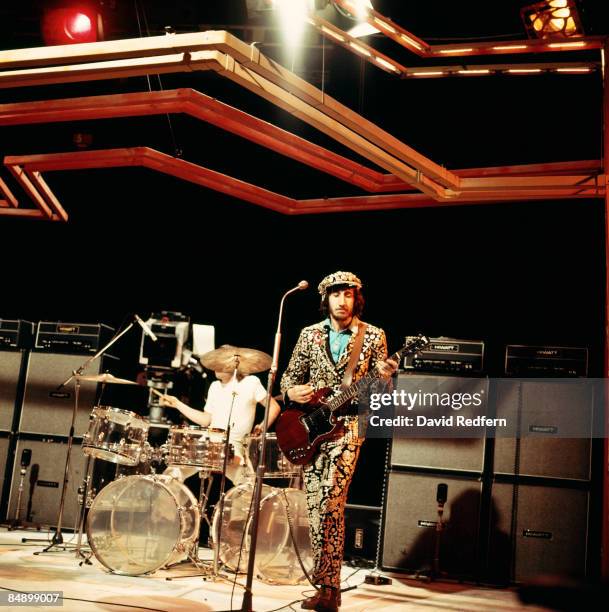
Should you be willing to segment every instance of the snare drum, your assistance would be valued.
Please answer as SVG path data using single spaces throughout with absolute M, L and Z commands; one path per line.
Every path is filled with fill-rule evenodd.
M 265 451 L 265 478 L 289 478 L 301 475 L 301 467 L 292 463 L 285 457 L 284 453 L 280 450 L 275 433 L 267 433 Z M 249 435 L 245 437 L 246 457 L 246 461 L 248 468 L 252 474 L 255 474 L 259 461 L 262 436 L 258 435 Z
M 119 464 L 133 466 L 138 464 L 147 438 L 149 424 L 146 420 L 140 417 L 133 412 L 117 408 L 104 406 L 95 406 L 91 412 L 88 431 L 84 436 L 82 444 L 84 453 L 93 457 Z
M 176 562 L 192 554 L 199 534 L 200 514 L 196 499 L 185 485 L 168 476 L 157 475 L 123 477 L 107 485 L 96 497 L 89 512 L 86 529 L 89 544 L 97 560 L 114 573 L 135 576 L 154 572 L 158 569 Z
M 223 468 L 225 443 L 226 438 L 224 429 L 202 428 L 195 426 L 171 427 L 167 441 L 165 463 L 170 466 L 192 466 L 199 467 L 213 471 L 221 472 Z

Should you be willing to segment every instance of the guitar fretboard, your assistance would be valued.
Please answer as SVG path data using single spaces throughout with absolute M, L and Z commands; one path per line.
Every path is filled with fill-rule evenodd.
M 375 379 L 380 377 L 379 371 L 375 368 L 359 380 L 351 384 L 348 389 L 344 390 L 329 400 L 326 405 L 333 412 L 339 409 L 346 403 L 354 398 Z M 398 362 L 406 355 L 420 350 L 430 342 L 427 337 L 420 335 L 388 358 Z

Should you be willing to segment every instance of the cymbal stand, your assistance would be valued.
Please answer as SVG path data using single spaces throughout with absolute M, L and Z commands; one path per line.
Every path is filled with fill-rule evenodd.
M 90 555 L 84 554 L 81 550 L 87 504 L 89 495 L 89 488 L 92 481 L 92 477 L 95 463 L 95 456 L 87 455 L 85 471 L 85 475 L 82 486 L 79 490 L 79 495 L 81 499 L 81 505 L 79 519 L 79 525 L 77 542 L 75 552 L 77 558 L 82 558 L 86 564 L 90 565 Z
M 72 413 L 71 423 L 68 438 L 68 444 L 64 472 L 64 476 L 56 529 L 50 544 L 41 551 L 32 553 L 36 555 L 51 551 L 56 546 L 63 546 L 62 550 L 67 550 L 67 544 L 64 544 L 62 533 L 62 524 L 71 458 L 71 453 L 73 442 L 75 421 L 78 409 L 80 389 L 80 377 L 89 365 L 103 354 L 112 345 L 131 329 L 135 325 L 135 320 L 129 323 L 121 332 L 117 334 L 103 347 L 95 354 L 90 357 L 61 384 L 56 388 L 59 390 L 66 386 L 73 379 L 75 379 L 75 401 Z M 32 540 L 24 538 L 22 541 L 45 541 L 38 539 Z
M 218 577 L 218 571 L 222 525 L 223 513 L 224 509 L 226 473 L 228 465 L 228 461 L 230 446 L 230 437 L 232 413 L 235 401 L 237 395 L 236 386 L 238 379 L 238 371 L 240 360 L 239 356 L 235 354 L 235 365 L 232 379 L 230 383 L 232 386 L 232 397 L 227 422 L 224 454 L 222 476 L 221 475 L 219 498 L 219 512 L 218 531 L 214 547 L 213 575 Z
M 62 524 L 67 487 L 71 458 L 71 451 L 73 443 L 75 421 L 79 403 L 80 387 L 80 380 L 78 376 L 74 376 L 75 380 L 75 400 L 72 414 L 68 440 L 66 459 L 64 470 L 64 476 L 61 496 L 56 529 L 50 544 L 41 551 L 34 552 L 33 554 L 36 555 L 51 551 L 55 546 L 63 546 L 62 550 L 67 550 L 67 544 L 64 544 L 62 532 Z
M 232 386 L 232 397 L 230 406 L 225 434 L 224 453 L 222 474 L 220 484 L 218 513 L 219 511 L 218 532 L 215 538 L 213 550 L 213 561 L 211 570 L 199 566 L 197 555 L 193 558 L 189 557 L 196 567 L 204 571 L 201 575 L 206 579 L 217 580 L 229 580 L 228 577 L 220 575 L 219 566 L 220 544 L 221 540 L 222 524 L 224 505 L 226 476 L 230 447 L 230 436 L 232 413 L 237 394 L 236 387 L 239 364 L 239 356 L 235 354 L 235 366 L 232 378 L 230 382 Z M 204 496 L 206 506 L 207 503 L 211 482 L 210 478 Z M 166 578 L 166 580 L 172 580 L 179 578 L 194 577 L 190 575 L 173 578 Z M 203 484 L 201 481 L 200 504 L 201 509 L 201 503 Z M 203 516 L 203 510 L 201 510 L 201 516 Z

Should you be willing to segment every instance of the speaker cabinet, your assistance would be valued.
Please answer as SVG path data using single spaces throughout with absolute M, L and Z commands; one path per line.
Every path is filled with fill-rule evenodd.
M 67 452 L 67 440 L 58 438 L 38 439 L 20 438 L 17 443 L 15 458 L 12 474 L 12 482 L 8 508 L 8 518 L 14 518 L 17 505 L 20 476 L 20 460 L 23 449 L 27 448 L 32 450 L 31 461 L 24 478 L 24 489 L 22 494 L 20 519 L 49 526 L 56 525 L 59 511 Z M 78 516 L 77 490 L 82 483 L 85 458 L 79 442 L 74 440 L 71 453 L 71 461 L 62 522 L 62 528 L 73 529 Z
M 0 436 L 0 472 L 2 475 L 2 482 L 0 505 L 0 520 L 4 519 L 6 512 L 6 505 L 7 501 L 11 475 L 11 469 L 12 465 L 9 465 L 9 458 L 10 438 L 7 433 Z
M 589 491 L 570 488 L 527 484 L 493 483 L 490 518 L 488 567 L 492 577 L 508 580 L 523 581 L 541 574 L 557 574 L 581 577 L 586 576 L 586 560 L 587 556 Z
M 391 461 L 391 466 L 424 468 L 436 470 L 450 470 L 476 472 L 482 472 L 484 464 L 484 456 L 485 440 L 474 438 L 457 438 L 453 439 L 435 438 L 414 438 L 410 439 L 394 438 L 392 442 Z
M 456 577 L 474 576 L 477 572 L 481 497 L 481 481 L 441 475 L 415 474 L 391 471 L 389 475 L 383 524 L 383 540 L 382 565 L 384 569 L 411 571 L 426 571 L 433 567 L 438 515 L 436 497 L 438 484 L 443 483 L 448 485 L 447 501 L 444 507 L 443 518 L 445 529 L 440 532 L 440 570 Z
M 517 452 L 517 442 L 514 437 L 508 438 L 499 437 L 495 440 L 494 473 L 501 474 L 584 480 L 590 480 L 593 416 L 594 399 L 591 385 L 556 381 L 517 381 L 503 380 L 498 383 L 496 397 L 497 405 L 496 416 L 507 418 L 509 423 L 520 422 L 520 438 Z
M 20 378 L 20 374 L 22 362 L 26 353 L 23 351 L 0 351 L 0 430 L 7 431 L 12 431 L 13 417 L 18 393 Z
M 394 430 L 390 458 L 390 464 L 394 466 L 423 468 L 435 470 L 451 470 L 475 472 L 482 472 L 484 465 L 485 441 L 484 437 L 476 438 L 455 437 L 437 438 L 409 437 L 407 429 L 402 428 Z M 488 398 L 488 382 L 484 379 L 478 379 L 432 375 L 420 375 L 400 374 L 395 390 L 414 393 L 421 392 L 455 394 L 465 391 L 482 391 Z M 454 413 L 468 418 L 476 416 L 479 412 L 474 413 L 472 408 L 464 407 Z M 441 413 L 432 416 L 448 415 L 447 411 L 452 412 L 451 408 L 442 408 Z M 423 414 L 423 409 L 413 411 L 414 414 Z
M 56 389 L 73 371 L 80 367 L 86 358 L 82 355 L 74 355 L 32 352 L 29 359 L 24 397 L 19 428 L 20 433 L 27 433 L 68 436 L 75 402 L 75 391 L 74 380 L 60 390 Z M 89 417 L 96 400 L 97 383 L 82 381 L 80 386 L 78 411 L 76 415 L 74 436 L 82 437 L 87 430 Z M 108 358 L 94 362 L 85 372 L 89 375 L 99 374 L 108 364 Z

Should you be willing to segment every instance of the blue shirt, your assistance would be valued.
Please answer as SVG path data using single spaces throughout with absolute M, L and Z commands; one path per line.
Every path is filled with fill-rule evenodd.
M 324 326 L 329 329 L 329 341 L 331 354 L 334 362 L 337 363 L 347 347 L 352 334 L 351 326 L 345 329 L 339 331 L 335 331 L 328 317 L 324 322 Z

